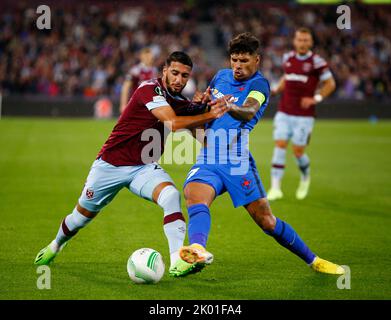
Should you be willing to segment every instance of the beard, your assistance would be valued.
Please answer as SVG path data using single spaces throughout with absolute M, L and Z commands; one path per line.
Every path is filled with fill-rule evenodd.
M 175 91 L 177 90 L 171 87 L 171 83 L 168 76 L 166 76 L 165 79 L 164 78 L 167 87 L 167 91 L 168 90 L 170 94 L 175 95 L 180 94 L 182 91 L 184 87 L 183 85 L 178 91 Z

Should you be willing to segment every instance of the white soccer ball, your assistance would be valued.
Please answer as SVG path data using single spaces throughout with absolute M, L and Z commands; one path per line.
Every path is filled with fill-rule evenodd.
M 162 258 L 161 254 L 157 251 L 153 249 L 149 248 L 141 248 L 132 253 L 128 260 L 127 269 L 130 279 L 137 284 L 156 283 L 160 281 L 164 274 L 165 269 L 165 265 Z

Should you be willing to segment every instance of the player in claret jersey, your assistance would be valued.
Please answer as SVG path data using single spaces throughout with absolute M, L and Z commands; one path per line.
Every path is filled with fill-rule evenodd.
M 147 47 L 140 50 L 140 62 L 129 69 L 129 70 L 125 77 L 125 80 L 121 89 L 120 108 L 121 114 L 125 109 L 130 97 L 141 83 L 142 82 L 148 80 L 153 79 L 158 77 L 158 73 L 157 69 L 154 65 L 154 58 L 152 50 Z
M 179 250 L 183 243 L 185 237 L 186 225 L 181 211 L 180 194 L 169 175 L 156 162 L 163 152 L 164 142 L 164 126 L 174 131 L 185 128 L 197 127 L 222 116 L 226 110 L 225 100 L 221 99 L 206 111 L 207 94 L 197 93 L 190 103 L 181 93 L 189 78 L 192 68 L 192 62 L 189 56 L 182 52 L 174 52 L 167 58 L 163 73 L 163 77 L 144 82 L 139 86 L 131 98 L 109 137 L 99 153 L 91 168 L 81 195 L 72 213 L 65 217 L 58 231 L 56 238 L 46 247 L 39 252 L 35 260 L 35 264 L 46 265 L 52 261 L 64 246 L 80 229 L 88 224 L 107 204 L 111 202 L 118 192 L 125 187 L 138 196 L 156 203 L 164 210 L 164 231 L 168 241 L 171 261 L 170 274 L 174 276 L 184 275 L 192 271 L 197 266 L 186 263 L 179 258 Z M 150 156 L 151 144 L 154 152 Z
M 288 53 L 283 56 L 283 62 L 284 74 L 276 88 L 272 89 L 271 94 L 275 95 L 282 92 L 282 94 L 274 120 L 274 134 L 275 146 L 272 160 L 271 179 L 271 187 L 267 194 L 268 200 L 276 200 L 283 197 L 283 193 L 281 189 L 281 181 L 285 170 L 286 149 L 290 139 L 292 142 L 293 152 L 296 158 L 297 164 L 301 172 L 301 177 L 299 186 L 296 192 L 296 199 L 304 199 L 308 194 L 310 183 L 310 161 L 308 155 L 304 152 L 308 144 L 314 123 L 315 111 L 315 105 L 319 103 L 333 92 L 336 86 L 333 76 L 326 62 L 323 58 L 311 51 L 313 40 L 311 32 L 305 28 L 300 28 L 295 33 L 293 43 L 295 50 Z M 320 88 L 317 93 L 316 91 L 320 82 Z

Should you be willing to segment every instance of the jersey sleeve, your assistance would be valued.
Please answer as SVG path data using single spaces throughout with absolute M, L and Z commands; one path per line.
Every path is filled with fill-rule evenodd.
M 319 77 L 320 82 L 321 81 L 324 81 L 332 77 L 332 74 L 330 69 L 325 59 L 324 59 L 318 55 L 315 55 L 314 58 L 314 68 L 316 71 Z
M 137 77 L 137 66 L 134 66 L 130 68 L 127 73 L 125 77 L 126 82 L 127 81 L 131 81 L 133 80 L 136 75 Z
M 146 107 L 150 111 L 156 108 L 165 106 L 169 106 L 169 104 L 163 94 L 162 90 L 158 84 L 146 84 L 144 85 L 139 87 L 138 90 L 138 96 L 141 101 Z
M 270 87 L 268 83 L 265 79 L 260 79 L 252 82 L 249 89 L 249 93 L 246 98 L 252 98 L 258 101 L 261 107 L 265 102 L 267 102 L 268 101 L 270 93 Z

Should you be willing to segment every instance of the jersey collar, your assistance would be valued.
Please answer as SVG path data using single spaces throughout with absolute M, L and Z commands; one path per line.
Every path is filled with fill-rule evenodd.
M 307 59 L 313 54 L 311 50 L 309 51 L 304 55 L 300 55 L 297 53 L 296 52 L 295 57 L 299 60 L 305 60 Z

